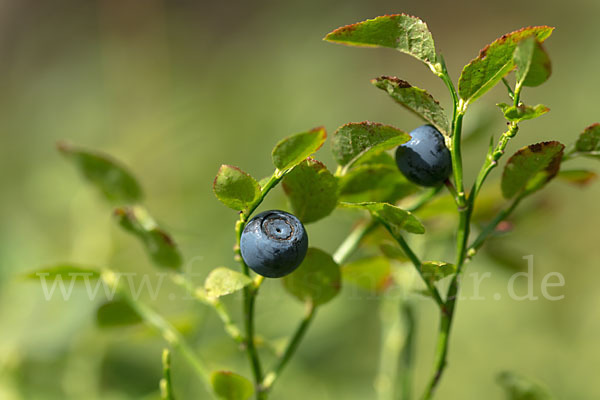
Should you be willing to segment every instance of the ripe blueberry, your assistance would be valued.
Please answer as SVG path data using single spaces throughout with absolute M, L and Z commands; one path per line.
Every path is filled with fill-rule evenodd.
M 397 165 L 401 172 L 411 181 L 422 186 L 436 186 L 444 182 L 448 177 L 452 170 L 451 154 L 445 144 L 443 135 L 436 128 L 431 125 L 423 125 L 410 132 L 411 140 L 403 144 L 397 148 L 395 157 Z
M 276 278 L 284 276 L 295 270 L 302 263 L 308 248 L 308 237 L 304 227 L 298 218 L 291 214 L 280 210 L 271 210 L 260 213 L 250 220 L 242 232 L 240 244 L 241 255 L 246 265 L 259 275 L 271 278 Z

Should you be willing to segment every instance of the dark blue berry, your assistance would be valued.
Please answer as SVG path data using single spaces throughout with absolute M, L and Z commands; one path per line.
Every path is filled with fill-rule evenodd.
M 260 213 L 250 220 L 242 232 L 240 244 L 241 255 L 246 265 L 259 275 L 271 278 L 276 278 L 284 276 L 295 270 L 302 263 L 308 248 L 308 237 L 304 227 L 298 218 L 291 214 L 280 210 L 271 210 Z
M 443 135 L 434 127 L 430 125 L 423 125 L 410 132 L 411 140 L 398 147 L 396 151 L 396 163 L 401 172 L 411 181 L 422 186 L 436 186 L 444 182 L 448 177 L 452 170 L 452 164 L 450 152 L 446 146 Z

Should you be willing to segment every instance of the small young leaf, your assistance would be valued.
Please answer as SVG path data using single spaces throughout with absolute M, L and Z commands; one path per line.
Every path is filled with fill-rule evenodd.
M 553 397 L 546 388 L 539 383 L 533 381 L 520 375 L 518 375 L 512 372 L 507 371 L 499 374 L 497 378 L 497 381 L 505 390 L 509 400 L 553 400 Z
M 155 264 L 161 267 L 172 269 L 179 269 L 182 263 L 182 257 L 176 245 L 172 239 L 168 234 L 158 227 L 156 223 L 145 208 L 137 206 L 117 208 L 113 213 L 117 218 L 120 225 L 127 231 L 137 236 L 142 242 Z
M 393 203 L 417 191 L 418 187 L 407 180 L 394 163 L 393 165 L 381 164 L 362 164 L 355 167 L 347 173 L 339 178 L 340 197 L 343 201 L 350 202 L 384 202 Z
M 513 56 L 518 43 L 526 38 L 535 35 L 537 42 L 542 42 L 550 36 L 554 28 L 546 26 L 535 26 L 521 29 L 517 31 L 506 34 L 481 50 L 479 56 L 470 62 L 463 70 L 459 79 L 458 90 L 460 97 L 468 104 L 477 99 L 494 86 L 515 67 Z
M 433 38 L 425 23 L 418 18 L 403 14 L 383 16 L 338 28 L 327 35 L 324 40 L 332 42 L 356 46 L 379 47 L 388 47 L 410 55 L 422 61 L 431 66 L 436 63 L 436 53 Z
M 216 395 L 221 400 L 246 400 L 253 396 L 254 392 L 254 386 L 249 380 L 242 376 L 232 372 L 226 371 L 216 371 L 211 376 L 211 382 Z
M 338 199 L 338 193 L 337 180 L 329 171 L 325 165 L 318 161 L 311 158 L 307 158 L 284 177 L 282 184 L 284 191 L 288 197 L 295 216 L 299 218 L 304 224 L 314 222 L 327 216 L 335 209 Z
M 575 145 L 576 151 L 583 153 L 587 153 L 596 152 L 600 151 L 600 123 L 594 123 L 586 128 L 580 135 Z
M 410 110 L 425 121 L 432 124 L 445 135 L 449 135 L 450 131 L 448 118 L 445 112 L 438 102 L 429 94 L 425 90 L 412 86 L 407 82 L 394 77 L 382 76 L 371 81 L 375 86 L 385 91 L 399 104 Z
M 340 166 L 345 167 L 350 167 L 360 158 L 365 156 L 370 153 L 374 154 L 379 153 L 392 148 L 409 141 L 411 139 L 408 134 L 394 127 L 377 123 L 365 122 L 359 123 L 351 123 L 341 126 L 334 134 L 332 141 L 332 149 L 334 157 Z
M 549 108 L 541 104 L 532 107 L 532 106 L 521 105 L 517 106 L 511 105 L 504 103 L 500 103 L 496 105 L 498 105 L 501 109 L 505 117 L 508 121 L 519 122 L 525 120 L 534 119 L 550 111 Z
M 453 274 L 456 272 L 456 266 L 453 264 L 437 261 L 429 261 L 421 263 L 423 264 L 421 266 L 423 278 L 432 283 L 433 283 Z
M 595 172 L 587 170 L 579 169 L 572 170 L 561 170 L 557 176 L 557 178 L 561 179 L 572 184 L 580 186 L 586 186 L 588 185 L 598 178 L 598 176 Z
M 98 280 L 100 278 L 101 274 L 100 270 L 92 268 L 79 266 L 72 264 L 60 264 L 53 266 L 28 273 L 23 277 L 30 280 L 37 280 L 44 279 L 52 281 L 59 279 L 64 280 L 68 279 L 70 282 L 73 278 L 76 283 L 80 283 L 86 280 L 90 282 Z
M 142 320 L 138 313 L 134 310 L 126 300 L 116 299 L 104 303 L 97 309 L 96 318 L 97 325 L 102 328 L 109 328 L 139 324 Z
M 305 257 L 301 265 L 293 272 L 283 278 L 283 284 L 286 290 L 301 301 L 310 302 L 315 306 L 325 304 L 336 296 L 340 290 L 341 286 L 341 274 L 340 267 L 328 253 L 316 248 L 309 248 Z
M 315 152 L 322 146 L 326 139 L 327 135 L 326 131 L 324 127 L 318 127 L 306 132 L 300 133 L 286 138 L 280 141 L 275 147 L 272 152 L 272 156 L 273 162 L 276 168 L 281 171 L 286 171 L 298 164 Z
M 260 185 L 253 177 L 236 167 L 228 165 L 221 165 L 215 178 L 213 184 L 213 190 L 217 198 L 225 205 L 235 210 L 241 211 L 245 209 L 260 197 L 261 191 Z
M 341 268 L 343 280 L 362 289 L 370 292 L 379 293 L 383 292 L 392 282 L 390 261 L 384 257 L 372 257 L 355 261 L 345 265 Z
M 543 47 L 541 43 L 537 41 L 535 37 L 531 36 L 518 43 L 514 56 L 514 61 L 517 67 L 516 75 L 517 87 L 524 85 L 532 87 L 541 85 L 550 77 L 552 70 L 550 58 Z
M 105 154 L 75 147 L 65 143 L 59 143 L 57 146 L 60 152 L 68 159 L 73 162 L 82 174 L 84 178 L 94 185 L 100 190 L 107 200 L 114 204 L 130 204 L 140 202 L 143 197 L 142 189 L 133 175 L 123 166 L 117 161 Z
M 234 293 L 239 290 L 252 283 L 251 278 L 239 272 L 223 267 L 218 267 L 210 272 L 205 281 L 204 287 L 206 291 L 207 296 L 211 298 L 215 298 Z
M 501 183 L 503 196 L 508 199 L 525 192 L 530 193 L 540 189 L 558 173 L 564 149 L 564 145 L 556 141 L 549 141 L 535 144 L 524 147 L 515 153 L 508 161 L 505 167 Z
M 425 229 L 421 222 L 410 212 L 387 203 L 365 202 L 361 203 L 340 203 L 343 207 L 364 209 L 370 212 L 372 216 L 376 218 L 391 228 L 393 233 L 400 235 L 402 230 L 412 233 L 419 234 L 425 233 Z

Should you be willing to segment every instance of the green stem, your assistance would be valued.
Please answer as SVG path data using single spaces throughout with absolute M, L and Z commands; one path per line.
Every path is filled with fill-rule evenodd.
M 113 272 L 108 270 L 103 272 L 102 278 L 110 288 L 114 288 L 139 316 L 144 322 L 158 331 L 163 336 L 164 340 L 180 353 L 189 363 L 201 379 L 209 393 L 213 394 L 210 380 L 210 376 L 209 369 L 188 344 L 179 332 L 166 320 L 159 314 L 147 306 L 133 298 L 130 293 L 124 290 L 118 285 L 118 281 Z
M 494 232 L 499 223 L 505 220 L 515 209 L 520 203 L 525 196 L 518 196 L 511 204 L 508 208 L 504 209 L 498 213 L 494 219 L 482 230 L 473 242 L 469 247 L 467 251 L 467 259 L 471 259 L 481 247 L 489 236 Z
M 244 344 L 244 338 L 239 328 L 233 321 L 225 305 L 218 299 L 209 299 L 202 290 L 197 289 L 194 285 L 185 275 L 179 273 L 170 275 L 172 281 L 185 289 L 188 294 L 198 300 L 202 303 L 209 306 L 214 309 L 224 326 L 225 331 L 231 336 L 233 340 L 240 344 Z
M 263 390 L 271 390 L 275 383 L 290 360 L 295 353 L 306 332 L 315 316 L 316 308 L 312 303 L 307 303 L 307 311 L 304 317 L 298 326 L 295 332 L 278 362 L 273 371 L 267 374 L 262 384 Z
M 405 326 L 406 336 L 401 355 L 401 363 L 399 371 L 400 379 L 399 379 L 402 385 L 401 400 L 410 400 L 412 397 L 412 368 L 416 343 L 416 319 L 414 307 L 409 301 L 405 300 L 402 305 L 402 315 Z
M 380 309 L 381 343 L 379 354 L 379 368 L 375 383 L 378 400 L 392 400 L 396 399 L 411 400 L 412 396 L 413 364 L 414 360 L 416 319 L 414 307 L 410 300 L 402 295 L 390 295 L 381 297 Z
M 444 182 L 444 184 L 449 192 L 451 194 L 455 201 L 458 206 L 459 204 L 459 198 L 458 193 L 456 189 L 450 180 L 451 179 L 446 179 Z
M 256 385 L 256 395 L 257 399 L 262 399 L 266 398 L 266 394 L 262 391 L 261 383 L 263 378 L 261 362 L 255 344 L 254 319 L 254 310 L 256 295 L 256 293 L 250 293 L 245 296 L 245 300 L 244 304 L 245 308 L 244 318 L 246 331 L 246 345 L 248 357 L 251 365 L 254 378 Z M 254 289 L 245 288 L 245 292 L 253 292 Z
M 431 398 L 441 378 L 447 363 L 447 357 L 450 334 L 453 318 L 455 311 L 457 296 L 459 289 L 459 283 L 463 265 L 465 260 L 467 242 L 469 236 L 470 220 L 472 209 L 472 201 L 468 205 L 465 209 L 459 209 L 459 226 L 457 236 L 457 259 L 456 261 L 457 271 L 453 277 L 447 293 L 444 312 L 440 313 L 440 322 L 439 326 L 433 373 L 422 399 L 427 400 Z
M 455 114 L 458 107 L 459 101 L 458 94 L 450 77 L 446 66 L 444 57 L 440 53 L 440 60 L 442 68 L 440 73 L 436 73 L 443 81 L 447 87 L 451 95 L 453 100 L 453 105 Z
M 502 81 L 506 88 L 508 92 L 509 96 L 513 101 L 515 97 L 515 95 L 506 78 L 502 78 Z
M 441 378 L 447 363 L 447 357 L 450 334 L 456 303 L 456 299 L 459 288 L 459 282 L 465 258 L 470 228 L 470 220 L 472 212 L 472 199 L 471 197 L 465 207 L 459 208 L 459 224 L 457 234 L 457 244 L 456 261 L 457 271 L 453 277 L 446 296 L 446 301 L 440 315 L 440 323 L 439 325 L 433 372 L 422 399 L 427 400 L 431 399 L 436 388 Z
M 411 261 L 415 267 L 422 279 L 425 283 L 427 287 L 429 292 L 441 310 L 445 310 L 445 304 L 441 297 L 439 292 L 433 283 L 429 280 L 424 277 L 422 270 L 422 263 L 410 247 L 403 237 L 392 230 L 390 226 L 384 221 L 380 219 L 380 222 L 392 236 L 400 246 L 404 252 Z
M 451 155 L 453 173 L 457 194 L 457 202 L 459 209 L 466 207 L 466 196 L 464 191 L 462 158 L 461 143 L 462 122 L 464 115 L 464 111 L 459 107 L 456 111 L 454 119 L 453 128 Z
M 427 400 L 431 398 L 440 380 L 447 363 L 446 361 L 453 318 L 455 311 L 460 281 L 464 264 L 469 254 L 476 250 L 467 249 L 470 231 L 470 224 L 476 198 L 485 180 L 489 174 L 497 165 L 510 139 L 515 136 L 518 130 L 518 125 L 514 122 L 509 123 L 509 130 L 502 135 L 495 149 L 489 152 L 477 178 L 468 197 L 465 196 L 463 184 L 462 162 L 460 140 L 462 125 L 462 119 L 465 109 L 464 104 L 459 106 L 454 118 L 452 144 L 452 158 L 454 175 L 459 197 L 459 223 L 457 232 L 456 253 L 456 260 L 457 272 L 453 277 L 447 292 L 445 307 L 445 311 L 440 314 L 440 321 L 434 366 L 434 371 L 422 399 Z M 521 85 L 513 93 L 514 106 L 518 106 L 520 99 Z M 509 209 L 509 213 L 517 206 L 519 199 Z
M 246 286 L 243 291 L 243 307 L 246 351 L 251 367 L 256 388 L 256 396 L 257 400 L 261 400 L 266 399 L 266 394 L 261 388 L 263 377 L 262 368 L 259 355 L 255 343 L 254 320 L 255 299 L 258 292 L 258 285 L 250 287 Z M 236 237 L 235 254 L 235 258 L 241 263 L 242 271 L 245 275 L 250 276 L 250 272 L 248 267 L 241 256 L 240 247 L 241 236 L 244 229 L 249 218 L 262 202 L 271 189 L 275 187 L 284 177 L 286 171 L 282 171 L 276 170 L 261 190 L 261 194 L 258 199 L 249 206 L 244 212 L 240 213 L 240 217 L 235 226 Z
M 566 152 L 565 153 L 562 160 L 563 162 L 578 157 L 582 156 L 589 157 L 597 158 L 600 157 L 600 151 L 595 151 L 581 152 L 575 151 L 575 150 L 574 146 L 573 149 Z
M 357 248 L 362 240 L 366 236 L 371 232 L 378 226 L 378 222 L 373 219 L 368 222 L 359 225 L 354 229 L 350 233 L 338 248 L 333 255 L 334 261 L 338 264 L 343 264 L 348 258 Z
M 435 389 L 440 381 L 446 362 L 448 340 L 452 318 L 447 314 L 442 314 L 441 316 L 440 325 L 437 342 L 433 376 L 430 380 L 422 397 L 423 400 L 427 400 L 432 398 Z
M 380 296 L 379 307 L 380 341 L 379 358 L 379 363 L 377 375 L 375 379 L 374 384 L 378 400 L 393 400 L 397 398 L 396 391 L 397 382 L 403 383 L 404 378 L 400 373 L 400 354 L 403 347 L 406 332 L 404 330 L 405 326 L 402 322 L 399 310 L 402 310 L 403 296 L 394 294 Z
M 168 349 L 164 349 L 162 355 L 163 377 L 160 381 L 161 400 L 175 400 L 172 387 L 171 374 L 171 360 L 170 353 Z
M 463 209 L 459 209 L 459 225 L 457 235 L 457 257 L 456 261 L 457 271 L 453 277 L 447 293 L 445 306 L 443 310 L 440 314 L 440 322 L 439 326 L 433 373 L 422 399 L 427 400 L 431 398 L 441 378 L 447 363 L 447 357 L 450 334 L 453 318 L 455 311 L 457 296 L 459 289 L 459 283 L 466 254 L 466 248 L 468 240 L 470 228 L 470 219 L 472 212 L 472 201 L 469 201 L 467 206 Z
M 440 380 L 446 364 L 447 351 L 451 325 L 455 307 L 459 278 L 463 263 L 469 234 L 472 201 L 468 201 L 464 189 L 461 143 L 462 129 L 462 122 L 467 105 L 455 97 L 455 91 L 451 90 L 454 101 L 454 108 L 452 128 L 451 155 L 454 180 L 457 192 L 456 196 L 459 215 L 459 224 L 457 232 L 457 271 L 453 278 L 447 293 L 446 300 L 440 307 L 440 320 L 433 373 L 423 395 L 422 399 L 427 400 L 431 398 Z
M 438 75 L 446 85 L 452 97 L 453 103 L 452 135 L 451 142 L 451 153 L 453 173 L 455 183 L 457 191 L 457 203 L 460 209 L 465 206 L 465 198 L 463 180 L 461 145 L 462 119 L 466 110 L 466 104 L 460 99 L 447 70 L 443 57 L 440 55 L 442 70 Z
M 487 177 L 492 170 L 497 167 L 499 159 L 503 156 L 508 143 L 517 133 L 519 128 L 517 124 L 512 121 L 509 125 L 509 130 L 502 134 L 494 150 L 488 152 L 486 159 L 480 171 L 469 196 L 470 201 L 474 204 L 476 198 Z
M 424 206 L 436 195 L 441 191 L 442 185 L 438 186 L 430 189 L 424 192 L 411 206 L 406 209 L 410 212 L 415 212 Z
M 519 105 L 520 101 L 520 97 L 521 91 L 523 87 L 523 81 L 521 81 L 516 83 L 515 89 L 513 97 L 513 104 L 515 107 Z

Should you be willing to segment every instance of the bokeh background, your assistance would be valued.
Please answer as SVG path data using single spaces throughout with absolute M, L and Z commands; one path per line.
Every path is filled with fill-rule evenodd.
M 524 123 L 510 150 L 548 138 L 571 143 L 584 127 L 598 120 L 600 99 L 599 2 L 595 0 L 486 2 L 472 0 L 442 1 L 280 1 L 226 2 L 146 0 L 78 1 L 4 0 L 0 2 L 0 298 L 0 399 L 157 399 L 162 340 L 146 328 L 96 329 L 93 315 L 101 299 L 89 302 L 84 290 L 76 289 L 69 302 L 57 296 L 46 302 L 39 284 L 18 279 L 26 271 L 66 260 L 125 271 L 154 272 L 139 243 L 116 227 L 105 202 L 54 149 L 60 139 L 110 153 L 129 166 L 144 184 L 148 208 L 177 240 L 199 284 L 215 265 L 235 266 L 231 256 L 235 213 L 219 204 L 210 187 L 220 163 L 235 164 L 259 178 L 271 174 L 270 148 L 282 137 L 323 124 L 331 133 L 345 122 L 368 120 L 389 123 L 409 131 L 421 123 L 372 87 L 368 79 L 381 75 L 395 75 L 429 91 L 450 108 L 445 86 L 416 60 L 387 49 L 354 49 L 322 42 L 324 34 L 339 26 L 388 13 L 406 12 L 426 20 L 455 80 L 464 64 L 477 55 L 480 48 L 502 34 L 527 25 L 548 24 L 558 28 L 545 45 L 553 61 L 553 76 L 543 87 L 526 90 L 524 100 L 530 104 L 546 103 L 553 111 L 538 120 Z M 479 291 L 486 300 L 459 302 L 450 352 L 450 364 L 439 390 L 439 399 L 501 399 L 505 395 L 495 381 L 498 372 L 510 369 L 544 382 L 558 399 L 600 399 L 600 352 L 598 211 L 599 183 L 582 190 L 554 181 L 545 193 L 528 200 L 528 214 L 502 242 L 501 253 L 513 261 L 512 268 L 485 254 L 469 265 L 469 271 L 492 272 Z M 272 399 L 375 399 L 374 382 L 378 363 L 380 301 L 372 296 L 358 299 L 345 292 L 321 311 L 297 354 L 273 393 Z M 182 298 L 181 291 L 165 282 L 157 299 L 147 301 L 177 324 L 214 369 L 230 369 L 250 377 L 244 354 L 237 351 L 211 311 Z M 302 306 L 281 292 L 278 281 L 268 281 L 258 304 L 257 328 L 263 337 L 278 339 L 290 333 L 302 313 Z M 506 297 L 506 284 L 515 268 L 526 268 L 525 255 L 535 255 L 534 288 L 538 296 L 542 275 L 556 270 L 565 276 L 564 301 L 515 301 Z M 501 86 L 483 97 L 466 118 L 466 132 L 482 126 L 487 133 L 470 141 L 466 151 L 467 175 L 472 177 L 483 156 L 489 134 L 503 132 L 504 124 L 494 104 L 506 100 Z M 418 319 L 415 387 L 421 389 L 430 373 L 437 322 L 434 306 L 426 298 L 415 298 Z M 308 226 L 312 244 L 332 252 L 351 227 L 353 217 L 336 211 L 330 219 Z M 175 392 L 183 399 L 206 397 L 184 360 L 174 354 Z M 277 190 L 266 206 L 287 207 L 283 194 Z M 328 145 L 317 156 L 333 168 Z M 600 167 L 594 160 L 573 162 L 573 166 Z M 239 297 L 227 301 L 237 311 Z

